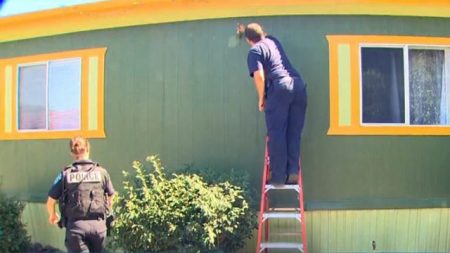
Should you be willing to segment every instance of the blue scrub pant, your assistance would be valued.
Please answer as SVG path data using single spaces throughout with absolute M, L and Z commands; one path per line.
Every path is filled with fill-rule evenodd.
M 271 183 L 284 184 L 289 174 L 298 174 L 299 169 L 300 149 L 301 135 L 304 124 L 307 101 L 306 86 L 301 78 L 296 78 L 287 77 L 269 82 L 267 89 L 267 95 L 265 107 L 265 116 L 268 135 L 268 144 L 270 163 L 270 167 L 272 174 Z

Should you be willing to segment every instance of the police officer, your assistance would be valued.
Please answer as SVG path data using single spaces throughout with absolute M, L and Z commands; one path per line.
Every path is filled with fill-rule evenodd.
M 249 73 L 253 79 L 258 96 L 258 107 L 260 112 L 264 111 L 268 136 L 268 146 L 270 158 L 271 178 L 271 184 L 295 184 L 298 178 L 300 151 L 300 145 L 301 135 L 304 124 L 307 101 L 306 86 L 300 74 L 292 66 L 279 41 L 274 37 L 266 34 L 258 23 L 251 23 L 246 26 L 242 25 L 237 25 L 238 33 L 245 35 L 245 38 L 250 47 L 247 58 L 247 62 Z
M 70 149 L 74 160 L 73 164 L 65 168 L 56 178 L 48 194 L 47 207 L 49 215 L 49 222 L 55 225 L 59 223 L 66 227 L 66 233 L 65 244 L 69 252 L 102 252 L 106 241 L 106 235 L 107 231 L 106 222 L 106 215 L 111 206 L 112 201 L 115 191 L 107 171 L 88 158 L 90 146 L 88 140 L 82 137 L 76 137 L 70 140 Z M 61 218 L 60 220 L 54 208 L 58 200 L 60 205 Z

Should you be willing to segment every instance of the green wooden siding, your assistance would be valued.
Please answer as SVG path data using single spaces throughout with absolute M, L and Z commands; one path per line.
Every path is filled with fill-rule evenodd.
M 260 22 L 283 43 L 293 63 L 300 71 L 308 84 L 309 99 L 302 151 L 306 206 L 309 211 L 315 209 L 447 207 L 450 201 L 449 138 L 432 136 L 326 136 L 329 125 L 329 93 L 328 44 L 325 36 L 329 34 L 378 34 L 436 36 L 450 36 L 450 20 L 442 18 L 343 16 L 287 16 L 271 17 L 228 19 L 173 23 L 102 30 L 4 43 L 0 43 L 0 58 L 94 47 L 107 47 L 105 62 L 105 123 L 106 139 L 92 140 L 92 157 L 110 170 L 115 185 L 120 189 L 121 171 L 129 168 L 134 159 L 143 159 L 149 154 L 160 154 L 165 166 L 171 168 L 191 164 L 198 167 L 212 167 L 223 170 L 234 168 L 250 172 L 251 184 L 259 189 L 262 167 L 265 129 L 264 115 L 257 111 L 255 90 L 247 72 L 246 59 L 248 48 L 245 42 L 234 42 L 235 23 Z M 27 200 L 43 200 L 52 181 L 62 167 L 70 162 L 67 140 L 29 140 L 25 141 L 0 141 L 0 173 L 3 191 Z
M 372 240 L 376 242 L 378 252 L 415 252 L 442 253 L 450 251 L 450 208 L 437 208 L 433 209 L 413 209 L 349 210 L 345 211 L 341 210 L 311 211 L 306 212 L 309 253 L 356 252 L 372 252 Z M 37 203 L 29 203 L 24 212 L 23 220 L 28 224 L 27 228 L 34 242 L 39 242 L 44 245 L 50 245 L 64 250 L 64 231 L 48 224 L 45 205 Z M 285 233 L 299 233 L 300 229 L 299 225 L 289 220 L 280 220 L 271 222 L 271 232 L 281 231 Z M 246 247 L 242 249 L 240 253 L 254 252 L 256 245 L 256 230 L 253 239 L 248 241 Z M 295 241 L 295 238 L 289 238 L 273 236 L 271 240 Z
M 377 252 L 450 252 L 450 209 L 424 209 L 378 210 L 338 211 L 321 211 L 309 212 L 307 218 L 307 223 L 309 235 L 308 241 L 310 246 L 311 252 L 372 252 L 372 241 L 376 242 L 376 248 Z
M 56 226 L 49 224 L 48 219 L 48 213 L 45 204 L 40 203 L 36 203 L 30 202 L 25 207 L 22 217 L 23 222 L 26 224 L 27 230 L 30 236 L 33 243 L 37 242 L 45 246 L 50 246 L 55 247 L 61 250 L 66 250 L 64 243 L 65 233 L 65 229 L 60 229 Z

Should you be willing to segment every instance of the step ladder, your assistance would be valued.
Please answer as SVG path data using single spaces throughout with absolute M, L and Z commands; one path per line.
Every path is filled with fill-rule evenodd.
M 297 252 L 307 253 L 307 243 L 306 226 L 304 210 L 301 164 L 299 164 L 298 184 L 277 186 L 267 183 L 270 169 L 270 163 L 267 144 L 267 140 L 266 138 L 265 156 L 264 161 L 262 186 L 260 208 L 258 229 L 257 246 L 256 253 L 266 252 L 266 253 L 272 249 L 283 250 L 287 250 Z M 274 242 L 270 241 L 270 221 L 277 219 L 289 219 L 297 222 L 300 227 L 300 234 L 296 233 L 283 233 L 283 231 L 278 231 L 276 235 L 285 237 L 292 236 L 296 238 L 295 242 Z M 292 208 L 272 208 L 269 204 L 269 191 L 293 191 L 298 195 L 299 206 Z

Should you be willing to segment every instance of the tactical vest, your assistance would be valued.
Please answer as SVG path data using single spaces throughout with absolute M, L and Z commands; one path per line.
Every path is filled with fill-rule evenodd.
M 74 163 L 73 165 L 65 169 L 63 173 L 64 175 L 64 190 L 65 194 L 64 209 L 64 217 L 69 220 L 89 219 L 91 218 L 102 217 L 106 214 L 107 208 L 107 203 L 104 186 L 105 179 L 104 169 L 98 166 L 98 164 L 92 163 L 79 163 L 81 164 Z

